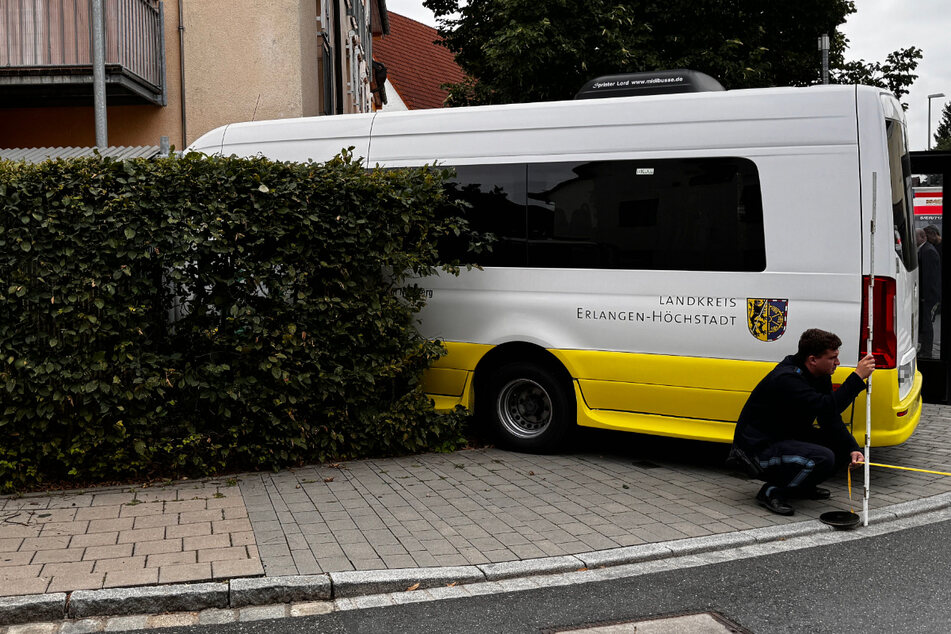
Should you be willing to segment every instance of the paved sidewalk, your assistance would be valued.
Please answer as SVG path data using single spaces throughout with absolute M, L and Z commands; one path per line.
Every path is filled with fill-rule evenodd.
M 372 592 L 374 582 L 398 584 L 431 568 L 435 585 L 441 583 L 437 568 L 459 577 L 478 565 L 481 576 L 488 570 L 546 568 L 563 570 L 583 561 L 588 564 L 630 560 L 632 551 L 657 557 L 677 550 L 677 544 L 726 544 L 744 530 L 795 527 L 827 510 L 850 508 L 844 477 L 831 482 L 833 500 L 796 502 L 797 514 L 788 518 L 771 514 L 752 503 L 759 484 L 723 466 L 724 446 L 598 433 L 586 434 L 579 450 L 555 456 L 535 456 L 488 449 L 336 464 L 150 487 L 107 488 L 0 498 L 0 625 L 18 621 L 3 620 L 3 606 L 18 598 L 79 606 L 99 595 L 82 592 L 139 586 L 146 594 L 165 584 L 216 582 L 264 575 L 270 601 L 307 600 L 276 591 L 291 578 L 324 579 L 320 598 L 330 598 L 332 585 L 360 581 L 363 592 Z M 902 446 L 873 450 L 872 461 L 951 472 L 951 407 L 928 405 L 916 434 Z M 873 511 L 951 493 L 951 477 L 873 467 L 871 507 Z M 855 510 L 862 508 L 861 474 L 853 489 Z
M 234 481 L 183 482 L 169 487 L 146 488 L 98 489 L 4 499 L 0 505 L 0 596 L 172 583 L 259 575 L 264 573 L 244 502 Z

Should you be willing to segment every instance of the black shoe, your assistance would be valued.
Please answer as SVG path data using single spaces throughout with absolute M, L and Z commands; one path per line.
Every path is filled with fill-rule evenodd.
M 767 486 L 765 484 L 756 495 L 756 500 L 759 505 L 774 513 L 787 516 L 793 515 L 795 511 L 777 492 L 777 490 L 774 486 L 772 495 L 766 495 Z

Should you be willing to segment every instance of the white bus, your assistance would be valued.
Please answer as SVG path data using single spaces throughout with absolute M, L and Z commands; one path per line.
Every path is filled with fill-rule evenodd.
M 437 163 L 455 168 L 457 190 L 471 205 L 470 220 L 477 228 L 495 233 L 499 240 L 478 269 L 420 279 L 430 298 L 420 317 L 422 335 L 443 341 L 449 352 L 426 375 L 426 390 L 441 409 L 463 404 L 494 429 L 505 446 L 538 452 L 555 448 L 575 425 L 730 443 L 738 415 L 754 385 L 785 355 L 795 353 L 800 332 L 816 326 L 840 335 L 842 365 L 832 380 L 841 383 L 864 352 L 869 274 L 874 272 L 873 349 L 877 362 L 872 393 L 872 445 L 900 444 L 912 434 L 921 416 L 921 376 L 916 367 L 917 270 L 905 125 L 902 107 L 890 93 L 864 86 L 816 86 L 671 94 L 293 119 L 233 124 L 208 132 L 189 148 L 196 151 L 291 161 L 327 160 L 349 145 L 369 166 L 404 167 Z M 864 394 L 855 402 L 855 437 L 864 443 Z

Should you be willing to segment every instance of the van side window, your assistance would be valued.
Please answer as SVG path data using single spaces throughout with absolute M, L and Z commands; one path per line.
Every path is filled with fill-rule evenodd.
M 492 233 L 496 239 L 490 252 L 480 254 L 476 259 L 478 264 L 485 266 L 516 267 L 526 266 L 526 164 L 501 164 L 497 165 L 469 165 L 453 166 L 457 175 L 447 183 L 448 196 L 455 199 L 461 199 L 471 206 L 464 213 L 472 228 L 481 233 Z
M 717 271 L 762 271 L 765 267 L 765 254 L 762 203 L 758 175 L 753 161 L 737 158 L 697 158 L 687 159 L 638 160 L 529 164 L 528 169 L 528 267 Z

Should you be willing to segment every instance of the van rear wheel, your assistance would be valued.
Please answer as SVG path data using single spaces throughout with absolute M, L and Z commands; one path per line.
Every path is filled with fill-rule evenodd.
M 558 374 L 545 367 L 527 363 L 517 362 L 500 367 L 488 380 L 485 393 L 477 406 L 477 411 L 493 432 L 500 445 L 519 451 L 534 452 L 552 451 L 559 448 L 575 425 L 576 412 L 574 395 L 570 391 L 571 385 Z

